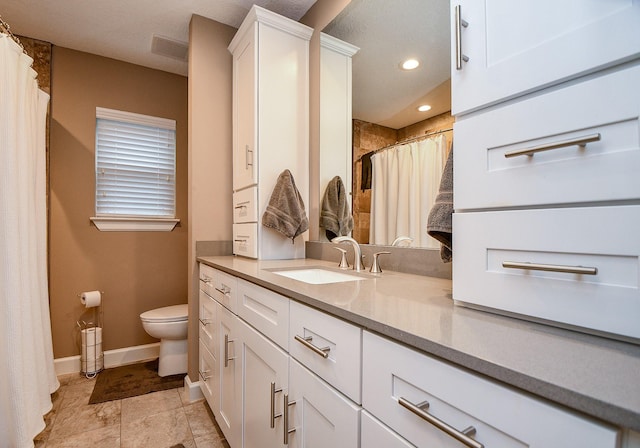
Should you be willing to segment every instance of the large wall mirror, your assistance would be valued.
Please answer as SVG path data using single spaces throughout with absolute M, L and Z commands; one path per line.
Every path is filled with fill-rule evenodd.
M 352 57 L 352 135 L 350 187 L 354 220 L 353 236 L 360 244 L 390 245 L 399 237 L 410 236 L 413 240 L 401 239 L 396 245 L 434 249 L 440 248 L 438 242 L 427 235 L 425 221 L 429 211 L 422 197 L 437 189 L 441 172 L 452 142 L 452 130 L 450 76 L 450 25 L 449 0 L 352 0 L 345 8 L 322 32 L 360 48 Z M 402 62 L 413 58 L 420 64 L 413 70 L 403 69 Z M 429 111 L 419 111 L 418 106 L 429 105 Z M 395 171 L 395 165 L 401 165 L 402 169 Z M 321 227 L 321 240 L 326 240 Z M 384 179 L 380 173 L 386 173 L 389 177 Z M 324 190 L 321 185 L 320 204 Z M 422 166 L 410 166 L 414 161 Z M 424 164 L 432 168 L 425 172 Z M 326 157 L 321 148 L 320 158 Z M 408 208 L 411 216 L 404 215 Z

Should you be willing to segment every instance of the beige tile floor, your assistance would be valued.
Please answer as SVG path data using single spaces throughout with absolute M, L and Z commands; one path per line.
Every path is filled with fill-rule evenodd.
M 52 395 L 53 409 L 45 417 L 47 428 L 34 439 L 36 448 L 74 448 L 78 447 L 107 448 L 168 448 L 181 443 L 187 448 L 230 448 L 215 421 L 210 409 L 204 400 L 189 403 L 183 387 L 94 405 L 87 404 L 95 383 L 95 379 L 87 379 L 79 374 L 59 376 L 61 385 L 57 392 Z

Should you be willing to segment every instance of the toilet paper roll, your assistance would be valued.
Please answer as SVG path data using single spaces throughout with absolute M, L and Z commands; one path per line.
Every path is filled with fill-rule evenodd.
M 81 302 L 84 306 L 88 308 L 93 307 L 100 306 L 101 302 L 101 292 L 96 290 L 97 291 L 86 291 L 81 294 Z
M 81 354 L 83 355 L 86 354 L 87 359 L 94 358 L 95 358 L 102 355 L 102 345 L 103 344 L 100 343 L 93 345 L 82 345 L 82 350 Z
M 102 342 L 102 327 L 92 327 L 85 329 L 81 330 L 81 340 L 83 346 L 89 346 L 99 344 Z

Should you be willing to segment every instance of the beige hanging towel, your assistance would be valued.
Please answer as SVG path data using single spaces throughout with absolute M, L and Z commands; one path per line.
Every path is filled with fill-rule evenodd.
M 262 225 L 274 229 L 293 240 L 299 235 L 308 230 L 309 225 L 304 203 L 298 190 L 291 172 L 287 169 L 280 174 L 278 178 L 267 207 L 262 217 Z

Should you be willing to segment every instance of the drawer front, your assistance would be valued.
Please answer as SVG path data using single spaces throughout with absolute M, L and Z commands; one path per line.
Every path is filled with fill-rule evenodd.
M 288 337 L 289 333 L 289 299 L 281 295 L 246 281 L 238 279 L 238 315 L 260 332 L 276 343 L 286 351 L 288 351 L 289 343 Z
M 253 187 L 242 190 L 233 193 L 234 219 L 233 223 L 239 223 L 258 222 L 258 216 L 257 193 L 257 187 Z
M 215 278 L 214 298 L 221 304 L 234 313 L 237 313 L 237 278 L 221 271 L 217 271 Z
M 233 224 L 233 254 L 243 256 L 250 258 L 257 258 L 258 255 L 257 250 L 257 243 L 258 223 L 248 223 L 244 224 Z
M 454 229 L 453 296 L 456 301 L 614 334 L 640 340 L 640 327 L 637 320 L 640 315 L 640 232 L 640 206 L 605 207 L 466 213 L 454 213 Z M 578 273 L 537 270 L 535 266 L 512 263 L 530 263 L 554 267 L 575 267 L 594 268 L 595 272 Z
M 215 410 L 219 409 L 219 403 L 214 402 L 219 398 L 218 384 L 219 386 L 218 366 L 216 359 L 207 348 L 201 339 L 199 346 L 199 382 L 201 390 L 211 409 Z
M 291 300 L 290 307 L 289 351 L 291 355 L 316 374 L 357 403 L 361 403 L 361 329 L 355 326 Z M 322 355 L 325 348 L 326 358 Z
M 217 329 L 217 304 L 215 300 L 204 292 L 205 291 L 200 290 L 199 295 L 199 336 L 200 342 L 206 346 L 216 360 L 218 356 L 217 345 L 218 344 Z
M 397 434 L 366 411 L 361 411 L 361 448 L 411 448 L 415 447 Z
M 543 95 L 457 121 L 455 125 L 454 180 L 454 205 L 456 210 L 636 199 L 640 198 L 640 90 L 635 87 L 640 76 L 640 67 L 637 66 L 577 84 Z M 511 153 L 563 143 L 568 145 L 527 155 L 504 156 Z M 582 146 L 573 142 L 600 136 L 599 140 L 586 143 Z
M 199 288 L 210 296 L 214 297 L 215 285 L 215 278 L 217 271 L 213 268 L 200 262 L 199 267 Z
M 399 404 L 418 405 L 428 402 L 421 411 L 450 426 L 459 432 L 472 425 L 476 433 L 471 437 L 485 446 L 506 448 L 517 447 L 545 448 L 550 447 L 592 447 L 613 448 L 617 446 L 618 434 L 617 430 L 482 378 L 367 332 L 363 334 L 363 407 L 407 440 L 419 447 L 461 447 L 460 443 L 433 424 Z

